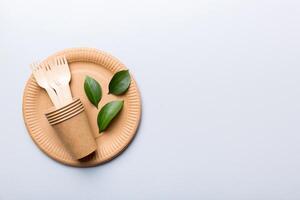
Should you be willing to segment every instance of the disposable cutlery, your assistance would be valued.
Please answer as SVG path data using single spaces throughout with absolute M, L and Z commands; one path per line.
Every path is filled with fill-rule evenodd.
M 53 62 L 49 62 L 48 64 L 48 68 L 47 69 L 52 72 L 52 77 L 54 81 L 58 87 L 59 93 L 63 93 L 62 94 L 64 98 L 64 103 L 68 103 L 72 102 L 72 96 L 70 88 L 69 83 L 71 79 L 71 74 L 69 68 L 69 66 L 67 60 L 65 56 L 61 57 L 56 57 Z
M 32 70 L 34 77 L 38 85 L 46 90 L 47 93 L 55 107 L 60 107 L 60 105 L 61 105 L 58 97 L 54 89 L 50 86 L 45 74 L 44 69 L 43 67 L 36 62 L 35 62 L 30 65 L 30 66 Z

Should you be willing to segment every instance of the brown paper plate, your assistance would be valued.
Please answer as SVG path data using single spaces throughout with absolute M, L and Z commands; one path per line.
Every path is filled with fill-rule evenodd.
M 36 144 L 42 151 L 55 160 L 64 164 L 79 167 L 85 167 L 94 166 L 109 161 L 121 153 L 129 144 L 135 135 L 140 120 L 141 110 L 141 104 L 140 95 L 135 80 L 132 80 L 130 87 L 126 94 L 121 96 L 108 95 L 108 84 L 114 73 L 127 68 L 121 62 L 112 56 L 99 50 L 87 48 L 74 48 L 59 52 L 48 58 L 49 60 L 54 56 L 65 55 L 69 63 L 72 79 L 70 84 L 73 97 L 78 97 L 82 101 L 94 135 L 97 143 L 97 151 L 86 158 L 80 161 L 73 159 L 72 157 L 62 144 L 51 126 L 44 115 L 53 106 L 45 91 L 38 86 L 32 76 L 31 76 L 26 85 L 23 98 L 23 116 L 28 131 L 31 137 Z M 120 100 L 124 99 L 124 106 L 118 117 L 114 120 L 107 130 L 100 135 L 98 132 L 97 119 L 97 115 L 100 109 L 107 103 L 114 100 Z M 101 84 L 103 96 L 99 104 L 99 109 L 95 108 L 88 100 L 84 92 L 83 84 L 86 75 L 93 77 Z

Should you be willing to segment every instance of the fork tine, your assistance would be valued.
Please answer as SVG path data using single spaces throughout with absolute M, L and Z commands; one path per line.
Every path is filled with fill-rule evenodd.
M 52 64 L 48 62 L 47 64 L 48 68 L 47 66 L 48 70 L 52 70 L 53 65 Z
M 38 66 L 37 62 L 34 62 L 30 65 L 32 66 L 32 70 L 35 71 L 37 70 Z
M 60 63 L 62 66 L 63 62 L 63 57 L 60 57 Z
M 65 54 L 63 57 L 64 64 L 67 64 L 67 60 Z
M 48 62 L 46 63 L 45 64 L 45 69 L 48 71 L 51 69 Z
M 41 62 L 36 62 L 35 65 L 36 65 L 36 69 L 39 70 L 41 66 L 40 63 Z
M 36 69 L 39 70 L 41 69 L 41 62 L 40 64 L 36 63 Z
M 55 63 L 55 60 L 52 60 L 47 63 L 49 68 L 52 69 L 50 68 L 54 67 Z
M 46 66 L 45 63 L 41 63 L 40 66 L 41 70 L 46 70 Z
M 56 66 L 59 65 L 59 58 L 57 56 L 55 59 L 55 64 Z
M 55 60 L 55 65 L 58 65 L 58 57 L 56 57 Z
M 61 57 L 58 57 L 58 65 L 61 65 Z

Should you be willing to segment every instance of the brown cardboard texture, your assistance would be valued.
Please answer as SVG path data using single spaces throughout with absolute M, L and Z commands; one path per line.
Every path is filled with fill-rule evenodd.
M 55 110 L 54 113 L 51 111 L 45 114 L 48 120 L 51 125 L 55 130 L 59 138 L 66 148 L 75 159 L 81 159 L 95 151 L 97 147 L 86 115 L 82 104 L 79 99 L 74 99 L 72 103 L 71 102 L 72 106 L 68 107 L 70 109 L 64 109 L 68 106 Z M 74 104 L 74 102 L 80 102 L 80 104 Z

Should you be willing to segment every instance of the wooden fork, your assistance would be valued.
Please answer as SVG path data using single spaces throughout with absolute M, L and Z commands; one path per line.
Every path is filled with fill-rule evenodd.
M 60 107 L 60 103 L 57 95 L 53 88 L 50 86 L 45 75 L 44 71 L 42 66 L 36 62 L 35 62 L 30 65 L 30 66 L 32 70 L 34 77 L 36 81 L 39 86 L 45 89 L 52 102 L 56 108 Z
M 47 81 L 50 86 L 51 87 L 55 90 L 59 100 L 60 104 L 62 105 L 66 104 L 64 102 L 66 101 L 64 95 L 65 97 L 65 95 L 58 84 L 57 85 L 56 79 L 56 75 L 54 70 L 52 70 L 49 64 L 50 63 L 43 63 L 42 62 L 41 67 L 45 75 Z
M 65 56 L 60 56 L 62 57 L 56 57 L 53 61 L 48 63 L 48 69 L 50 69 L 52 74 L 53 79 L 61 93 L 64 95 L 64 103 L 68 103 L 72 102 L 72 96 L 70 88 L 69 83 L 71 79 L 71 74 L 69 68 L 68 63 Z

